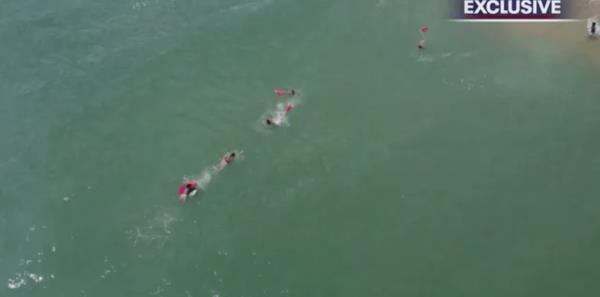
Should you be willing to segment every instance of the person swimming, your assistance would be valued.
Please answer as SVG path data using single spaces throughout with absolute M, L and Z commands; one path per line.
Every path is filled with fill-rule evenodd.
M 285 96 L 292 97 L 296 95 L 298 93 L 293 89 L 275 89 L 273 90 L 276 95 L 276 96 L 281 97 Z
M 179 187 L 179 200 L 182 202 L 186 202 L 187 198 L 195 195 L 198 189 L 198 183 L 193 180 L 189 180 L 185 182 Z
M 425 25 L 426 26 L 422 26 L 419 30 L 420 36 L 421 34 L 421 39 L 418 44 L 418 49 L 421 50 L 426 48 L 426 42 L 425 33 L 429 31 L 429 27 Z
M 224 155 L 219 164 L 215 166 L 215 170 L 218 172 L 222 170 L 235 160 L 236 156 L 236 152 L 234 151 Z
M 269 126 L 278 126 L 282 124 L 283 123 L 287 113 L 289 113 L 294 107 L 293 103 L 288 103 L 282 112 L 280 109 L 275 116 L 267 116 L 265 119 L 265 124 Z
M 230 152 L 232 153 L 227 154 L 223 157 L 223 161 L 227 164 L 229 164 L 235 159 L 236 155 L 236 153 L 234 152 Z

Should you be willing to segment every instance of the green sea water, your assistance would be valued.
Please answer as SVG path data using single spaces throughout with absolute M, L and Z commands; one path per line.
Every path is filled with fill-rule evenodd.
M 64 0 L 54 1 L 6 0 L 0 7 L 0 296 L 155 296 L 210 297 L 307 296 L 595 296 L 599 294 L 600 234 L 600 156 L 600 89 L 597 66 L 574 52 L 540 39 L 504 34 L 498 27 L 448 23 L 446 6 L 432 0 L 323 1 L 309 0 L 136 0 L 114 1 Z M 213 177 L 204 190 L 184 205 L 177 201 L 177 188 L 185 177 L 197 177 L 232 149 L 243 150 L 243 158 Z M 259 120 L 279 103 L 271 90 L 276 87 L 294 87 L 302 94 L 285 127 L 266 129 Z M 427 50 L 419 53 L 416 49 L 421 25 L 429 25 Z

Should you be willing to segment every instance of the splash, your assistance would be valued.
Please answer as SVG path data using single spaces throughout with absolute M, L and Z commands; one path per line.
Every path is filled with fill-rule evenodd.
M 32 273 L 25 271 L 22 273 L 16 273 L 15 278 L 9 278 L 7 281 L 7 287 L 10 289 L 17 289 L 27 284 L 29 280 L 34 282 L 35 283 L 39 283 L 43 281 L 44 277 L 43 276 Z
M 104 262 L 108 266 L 105 268 L 103 273 L 100 276 L 100 278 L 104 279 L 108 277 L 111 273 L 113 273 L 117 272 L 117 271 L 113 264 L 109 262 L 108 256 L 107 258 L 105 255 Z
M 15 279 L 9 278 L 7 282 L 7 285 L 9 289 L 17 289 L 26 284 L 26 280 L 18 275 Z
M 287 110 L 289 105 L 290 107 L 295 108 L 303 102 L 299 97 L 295 97 L 285 102 L 281 102 L 277 104 L 274 110 L 270 110 L 263 114 L 261 118 L 262 118 L 261 122 L 264 123 L 266 119 L 270 119 L 274 124 L 276 126 L 291 126 L 288 119 L 288 115 L 292 110 Z
M 134 226 L 125 232 L 128 236 L 129 240 L 134 247 L 141 245 L 153 247 L 158 249 L 162 249 L 168 241 L 172 232 L 170 227 L 173 223 L 180 222 L 177 218 L 167 213 L 164 213 L 151 219 L 147 220 L 145 226 L 140 227 L 138 226 Z
M 212 180 L 213 176 L 213 171 L 209 169 L 211 168 L 205 168 L 199 175 L 195 175 L 187 177 L 187 176 L 182 179 L 185 181 L 195 181 L 198 185 L 198 186 L 201 190 L 205 191 L 208 186 Z

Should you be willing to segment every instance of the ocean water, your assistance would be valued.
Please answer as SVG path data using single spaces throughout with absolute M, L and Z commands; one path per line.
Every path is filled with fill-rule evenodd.
M 572 49 L 536 36 L 512 35 L 500 26 L 448 23 L 446 8 L 437 1 L 191 0 L 106 1 L 70 0 L 51 1 L 5 0 L 0 5 L 0 296 L 224 296 L 593 296 L 600 293 L 599 276 L 600 139 L 598 65 Z M 280 103 L 271 90 L 278 87 L 299 89 L 298 103 L 282 127 L 267 129 L 259 122 Z M 177 188 L 185 177 L 201 178 L 206 188 L 183 205 L 177 201 Z M 207 177 L 206 173 L 229 150 L 243 150 L 243 157 L 221 172 Z M 428 49 L 420 53 L 416 49 L 421 25 L 428 25 Z

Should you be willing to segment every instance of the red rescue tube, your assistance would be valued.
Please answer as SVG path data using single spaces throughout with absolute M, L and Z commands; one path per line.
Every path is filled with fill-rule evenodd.
M 289 112 L 293 109 L 293 105 L 290 103 L 288 103 L 285 109 L 286 114 L 287 113 Z

